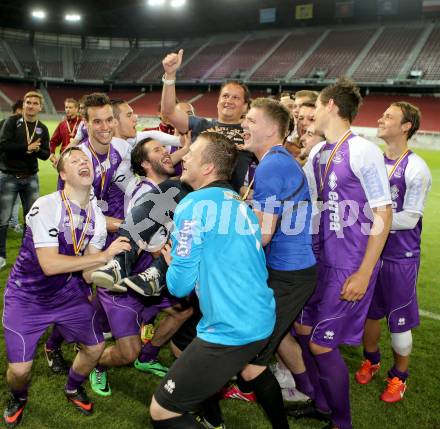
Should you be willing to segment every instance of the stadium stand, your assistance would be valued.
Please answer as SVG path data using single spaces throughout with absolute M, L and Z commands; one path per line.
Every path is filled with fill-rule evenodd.
M 208 80 L 222 80 L 226 78 L 245 78 L 252 67 L 281 37 L 281 35 L 269 37 L 265 36 L 263 39 L 261 36 L 245 40 L 239 47 L 216 68 L 207 77 Z
M 98 81 L 109 80 L 113 73 L 129 52 L 128 48 L 96 49 L 92 48 L 88 48 L 84 50 L 76 49 L 74 65 L 76 80 L 96 80 Z
M 407 57 L 415 44 L 423 29 L 419 24 L 415 26 L 408 26 L 386 27 L 367 55 L 353 75 L 354 79 L 360 82 L 382 82 L 396 77 L 399 73 Z
M 285 76 L 297 61 L 301 59 L 311 46 L 315 43 L 321 33 L 313 30 L 299 32 L 297 31 L 289 36 L 264 63 L 255 71 L 251 77 L 251 81 L 273 81 L 281 79 Z
M 9 76 L 19 76 L 19 71 L 13 61 L 8 51 L 8 47 L 5 42 L 0 40 L 0 75 Z
M 416 70 L 420 70 L 424 73 L 422 77 L 425 80 L 440 80 L 440 26 L 436 26 L 427 41 L 424 47 L 420 53 L 412 68 Z
M 344 74 L 359 54 L 368 41 L 374 33 L 374 29 L 333 30 L 328 35 L 293 76 L 295 78 L 302 78 L 311 77 L 316 70 L 321 70 L 324 74 L 325 78 L 336 78 Z
M 40 73 L 38 67 L 35 57 L 35 51 L 33 46 L 29 42 L 16 40 L 5 40 L 5 43 L 7 43 L 17 59 L 21 65 L 25 76 L 32 76 L 39 77 Z
M 63 47 L 59 46 L 43 45 L 35 45 L 35 50 L 37 61 L 38 66 L 40 71 L 41 77 L 46 78 L 58 78 L 59 76 L 63 76 Z

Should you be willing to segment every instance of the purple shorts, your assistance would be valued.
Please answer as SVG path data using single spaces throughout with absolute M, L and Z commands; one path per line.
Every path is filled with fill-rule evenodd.
M 36 352 L 39 340 L 50 325 L 55 324 L 64 338 L 68 342 L 77 342 L 89 346 L 96 345 L 104 341 L 102 333 L 102 329 L 96 316 L 96 311 L 81 290 L 70 291 L 53 299 L 48 299 L 37 301 L 34 296 L 27 297 L 16 293 L 12 288 L 6 288 L 4 300 L 3 325 L 8 361 L 14 363 L 32 361 Z
M 313 327 L 311 341 L 319 345 L 333 349 L 342 344 L 357 346 L 361 343 L 365 322 L 374 291 L 379 265 L 374 270 L 366 293 L 360 301 L 351 302 L 340 299 L 341 290 L 345 281 L 355 271 L 332 268 L 321 264 L 318 271 L 317 285 L 315 291 L 299 315 L 296 321 L 303 325 Z
M 376 321 L 386 316 L 390 333 L 398 333 L 405 332 L 419 325 L 419 315 L 416 291 L 416 287 L 419 265 L 419 261 L 406 262 L 402 263 L 383 260 L 379 273 L 372 302 L 368 314 L 368 318 Z
M 174 306 L 180 303 L 182 301 L 168 293 L 167 289 L 164 290 L 166 291 L 156 298 L 149 298 L 149 305 L 145 307 L 142 313 L 142 321 L 146 323 L 150 322 L 153 319 L 158 315 L 161 311 Z
M 144 305 L 140 299 L 130 293 L 113 293 L 101 288 L 97 288 L 97 295 L 100 303 L 105 312 L 114 338 L 118 339 L 129 336 L 136 336 L 140 335 L 140 328 L 142 319 L 141 316 L 144 309 Z

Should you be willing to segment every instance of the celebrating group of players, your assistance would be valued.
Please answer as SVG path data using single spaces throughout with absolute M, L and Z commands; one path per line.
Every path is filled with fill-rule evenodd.
M 350 129 L 362 100 L 357 86 L 345 77 L 318 93 L 311 91 L 283 94 L 279 101 L 263 97 L 251 101 L 248 87 L 237 81 L 226 82 L 219 92 L 217 119 L 197 118 L 191 104 L 176 101 L 175 80 L 184 55 L 182 50 L 163 59 L 164 69 L 160 127 L 137 132 L 137 117 L 126 101 L 109 99 L 104 93 L 94 93 L 82 97 L 79 115 L 76 99 L 65 99 L 66 115 L 49 142 L 38 116 L 42 102 L 40 94 L 32 91 L 24 96 L 23 113 L 7 118 L 0 134 L 0 194 L 8 180 L 17 182 L 14 192 L 22 198 L 26 224 L 22 246 L 5 287 L 3 325 L 8 360 L 7 379 L 11 395 L 3 416 L 7 427 L 19 425 L 27 402 L 32 364 L 40 338 L 50 327 L 51 333 L 43 348 L 52 370 L 68 374 L 64 395 L 82 414 L 91 415 L 94 407 L 82 385 L 88 377 L 93 391 L 100 396 L 111 396 L 107 368 L 134 363 L 135 368 L 162 377 L 151 401 L 150 412 L 153 428 L 226 428 L 219 405 L 219 396 L 258 401 L 274 429 L 288 428 L 288 416 L 298 419 L 308 417 L 325 421 L 326 428 L 351 429 L 349 373 L 338 346 L 364 344 L 364 359 L 354 377 L 359 384 L 367 384 L 380 369 L 380 319 L 387 318 L 394 358 L 381 399 L 393 403 L 404 398 L 412 341 L 411 329 L 419 324 L 416 290 L 423 210 L 432 179 L 426 163 L 408 148 L 408 141 L 419 129 L 420 111 L 408 102 L 393 102 L 378 120 L 378 137 L 385 142 L 385 152 Z M 36 159 L 50 159 L 59 174 L 58 191 L 42 197 L 23 198 L 28 183 L 37 174 Z M 169 341 L 177 359 L 169 370 L 158 361 L 159 349 Z M 68 369 L 60 347 L 64 341 L 77 343 L 77 355 Z M 34 166 L 32 171 L 11 171 L 14 158 L 24 157 Z M 2 235 L 13 208 L 9 198 L 0 220 Z M 305 401 L 285 406 L 291 392 Z M 167 314 L 155 324 L 155 317 L 163 310 Z M 115 341 L 105 346 L 105 332 Z M 284 385 L 285 378 L 293 380 L 291 385 Z M 276 359 L 275 370 L 268 365 Z

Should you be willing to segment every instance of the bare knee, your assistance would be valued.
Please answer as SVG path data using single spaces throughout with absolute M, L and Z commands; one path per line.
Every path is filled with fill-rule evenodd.
M 88 359 L 94 361 L 98 361 L 103 352 L 105 347 L 105 343 L 101 341 L 101 343 L 94 345 L 86 345 L 82 344 L 81 346 L 80 353 L 82 353 L 87 356 Z
M 310 335 L 312 330 L 312 327 L 300 324 L 297 322 L 295 322 L 294 325 L 295 330 L 298 335 Z
M 14 364 L 9 364 L 7 372 L 7 376 L 9 380 L 13 378 L 15 380 L 21 382 L 26 382 L 30 377 L 31 373 L 32 363 L 28 364 L 29 363 L 12 363 Z
M 254 379 L 264 372 L 267 367 L 263 366 L 249 364 L 245 366 L 241 372 L 241 377 L 246 381 L 250 381 Z
M 129 364 L 135 361 L 139 354 L 141 350 L 141 345 L 140 341 L 138 337 L 127 337 L 124 341 L 116 340 L 116 346 L 118 349 L 119 354 L 122 360 L 121 365 Z

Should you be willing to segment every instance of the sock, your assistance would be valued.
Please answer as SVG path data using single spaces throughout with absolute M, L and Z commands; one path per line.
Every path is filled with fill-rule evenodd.
M 20 400 L 27 400 L 28 396 L 28 385 L 27 385 L 20 389 L 11 389 L 11 393 L 14 397 L 15 399 Z
M 271 424 L 273 429 L 288 429 L 289 427 L 283 401 L 281 390 L 277 380 L 270 370 L 267 367 L 259 376 L 248 382 L 252 390 L 256 395 L 258 401 L 264 410 Z
M 73 370 L 73 368 L 70 368 L 68 377 L 67 382 L 65 386 L 65 390 L 69 392 L 75 392 L 87 378 L 87 375 L 85 376 L 78 373 Z
M 151 342 L 149 342 L 142 346 L 141 352 L 138 358 L 139 361 L 143 363 L 151 361 L 156 361 L 160 350 L 160 347 L 153 346 Z
M 374 365 L 380 363 L 381 357 L 380 350 L 378 349 L 377 351 L 373 352 L 369 352 L 364 349 L 363 354 L 365 358 L 366 359 L 367 359 Z
M 349 376 L 348 369 L 341 355 L 339 349 L 335 349 L 329 352 L 315 356 L 316 362 L 319 370 L 321 386 L 332 411 L 331 418 L 333 425 L 341 429 L 352 429 L 350 406 L 349 383 Z
M 53 328 L 51 333 L 45 345 L 46 349 L 52 351 L 60 348 L 64 340 L 64 339 L 61 333 L 56 325 Z
M 154 429 L 199 429 L 205 427 L 197 422 L 195 418 L 190 414 L 183 414 L 181 416 L 163 420 L 152 420 L 152 425 Z
M 95 367 L 98 372 L 103 372 L 107 371 L 107 367 L 99 364 L 97 364 L 96 367 Z
M 390 370 L 388 373 L 389 377 L 392 378 L 396 377 L 405 382 L 409 375 L 409 371 L 408 370 L 404 372 L 399 371 L 394 365 Z
M 296 388 L 301 392 L 310 397 L 311 398 L 313 398 L 314 392 L 314 388 L 312 384 L 308 375 L 307 371 L 304 372 L 299 374 L 292 374 L 295 381 Z
M 315 358 L 311 352 L 309 347 L 310 335 L 297 335 L 297 340 L 301 347 L 302 351 L 303 360 L 306 367 L 308 376 L 311 383 L 313 387 L 313 392 L 312 396 L 309 395 L 314 401 L 317 409 L 324 412 L 330 412 L 330 408 L 328 404 L 321 386 L 319 378 L 319 371 L 316 363 Z
M 220 395 L 216 394 L 210 398 L 206 400 L 202 404 L 202 410 L 203 416 L 209 424 L 215 427 L 221 426 L 223 420 L 221 411 L 219 403 L 219 396 Z

